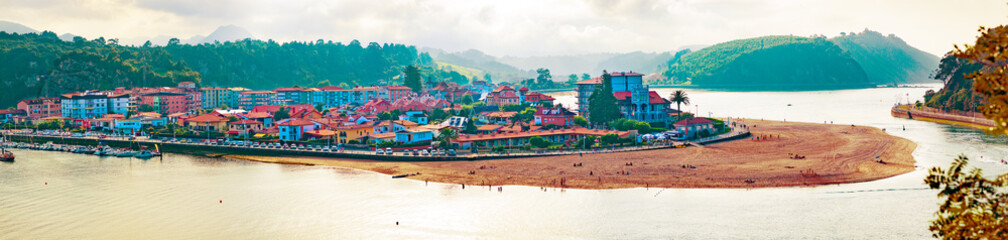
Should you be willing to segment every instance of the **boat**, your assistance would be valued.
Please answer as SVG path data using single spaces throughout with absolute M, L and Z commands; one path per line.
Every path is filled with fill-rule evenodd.
M 392 178 L 402 178 L 407 177 L 411 174 L 402 174 L 398 175 L 393 175 Z
M 143 150 L 135 155 L 136 158 L 142 159 L 146 159 L 151 158 L 155 156 L 151 151 L 147 150 Z
M 132 157 L 136 155 L 137 153 L 136 151 L 126 150 L 121 150 L 123 151 L 119 151 L 114 154 L 117 157 Z
M 111 155 L 113 154 L 113 150 L 109 147 L 107 146 L 103 146 L 105 147 L 99 147 L 95 150 L 93 154 L 99 156 L 106 156 Z
M 14 162 L 15 156 L 13 153 L 4 149 L 0 149 L 0 161 L 9 162 Z

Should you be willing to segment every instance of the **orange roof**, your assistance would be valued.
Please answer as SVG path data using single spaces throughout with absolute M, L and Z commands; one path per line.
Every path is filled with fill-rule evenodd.
M 280 126 L 301 126 L 314 125 L 315 123 L 311 121 L 307 120 L 299 119 L 291 119 L 291 120 L 278 124 Z
M 185 121 L 191 122 L 208 123 L 222 122 L 226 122 L 228 119 L 221 116 L 217 114 L 211 113 L 207 114 L 205 114 L 186 119 Z
M 510 118 L 516 115 L 518 113 L 516 112 L 497 111 L 494 111 L 490 112 L 486 112 L 484 115 L 488 117 L 497 117 Z
M 568 129 L 551 130 L 543 131 L 534 131 L 511 133 L 493 134 L 471 135 L 461 135 L 454 141 L 461 142 L 467 142 L 491 140 L 517 138 L 521 138 L 539 136 L 564 135 L 566 134 L 587 135 L 591 135 L 600 136 L 610 134 L 616 134 L 621 137 L 629 136 L 629 132 L 619 131 L 601 130 L 589 129 L 578 127 Z
M 303 89 L 294 87 L 284 87 L 280 88 L 274 89 L 275 92 L 288 91 L 303 91 Z
M 384 133 L 375 134 L 367 135 L 371 138 L 381 139 L 385 139 L 394 138 L 396 134 L 395 132 L 386 132 Z
M 271 113 L 265 112 L 251 112 L 247 113 L 241 114 L 247 118 L 252 119 L 266 118 L 270 118 L 271 117 Z
M 305 134 L 318 136 L 322 136 L 324 137 L 329 136 L 333 136 L 337 133 L 335 131 L 327 130 L 315 130 L 313 131 L 306 131 Z
M 477 130 L 484 131 L 495 130 L 502 127 L 502 125 L 490 124 L 485 124 L 487 125 L 482 125 L 477 127 Z
M 418 124 L 414 122 L 407 120 L 394 120 L 393 123 L 399 124 L 408 127 L 417 126 Z
M 601 84 L 602 82 L 602 78 L 600 77 L 596 77 L 590 79 L 577 82 L 575 84 L 579 85 L 588 84 L 594 85 L 597 84 Z

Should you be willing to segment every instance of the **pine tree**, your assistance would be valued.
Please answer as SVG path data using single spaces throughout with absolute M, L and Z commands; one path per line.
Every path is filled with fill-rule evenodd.
M 594 93 L 590 96 L 589 115 L 589 121 L 594 124 L 603 124 L 612 121 L 621 117 L 613 92 L 610 75 L 604 71 L 602 76 L 603 80 L 601 84 L 595 87 Z
M 405 70 L 405 74 L 404 85 L 410 88 L 415 92 L 420 93 L 423 89 L 423 87 L 419 70 L 416 66 L 412 65 L 408 65 Z

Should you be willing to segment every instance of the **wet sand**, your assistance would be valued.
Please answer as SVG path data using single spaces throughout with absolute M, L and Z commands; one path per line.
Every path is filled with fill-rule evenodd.
M 754 137 L 773 135 L 771 139 L 761 140 L 744 139 L 695 147 L 614 153 L 604 153 L 515 159 L 438 162 L 389 162 L 365 160 L 297 157 L 225 156 L 229 158 L 275 163 L 320 165 L 359 169 L 392 175 L 411 173 L 422 173 L 408 178 L 423 181 L 485 186 L 516 185 L 594 189 L 649 187 L 674 188 L 751 188 L 807 186 L 868 181 L 889 177 L 913 171 L 915 162 L 911 154 L 917 144 L 905 139 L 889 135 L 874 127 L 751 120 L 742 120 L 749 126 Z M 789 153 L 804 156 L 804 160 L 791 157 Z

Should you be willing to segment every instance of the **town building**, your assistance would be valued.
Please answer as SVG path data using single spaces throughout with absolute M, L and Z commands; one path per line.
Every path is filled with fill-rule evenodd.
M 310 98 L 304 90 L 300 88 L 296 87 L 285 87 L 273 90 L 276 94 L 276 99 L 277 103 L 281 105 L 304 104 L 309 103 Z
M 512 146 L 524 146 L 529 144 L 529 139 L 533 137 L 541 137 L 552 143 L 575 143 L 577 140 L 589 135 L 594 136 L 603 136 L 609 134 L 615 134 L 620 137 L 629 137 L 631 132 L 590 129 L 579 127 L 574 128 L 551 130 L 517 132 L 470 135 L 461 135 L 453 141 L 459 143 L 462 149 L 470 149 L 475 146 L 484 147 L 490 147 L 501 146 L 505 147 Z
M 519 104 L 521 103 L 520 98 L 516 93 L 516 91 L 510 87 L 505 85 L 503 85 L 490 92 L 486 97 L 487 105 L 500 106 L 504 105 Z
M 234 136 L 250 137 L 254 135 L 258 132 L 263 131 L 264 127 L 263 123 L 259 121 L 247 119 L 237 120 L 239 121 L 228 122 L 228 134 Z
M 17 116 L 25 116 L 25 111 L 21 109 L 17 109 L 11 110 L 3 109 L 5 110 L 0 110 L 0 124 L 12 123 L 16 123 L 16 120 L 15 120 Z
M 701 118 L 695 117 L 681 120 L 674 123 L 673 125 L 680 134 L 680 139 L 690 139 L 700 137 L 706 130 L 707 134 L 715 133 L 714 125 L 715 121 L 705 118 Z
M 158 92 L 156 93 L 149 93 L 140 96 L 140 104 L 142 105 L 151 106 L 155 112 L 166 115 L 176 113 L 181 113 L 195 111 L 189 103 L 191 95 L 183 93 L 165 92 Z
M 227 124 L 228 118 L 227 118 L 215 113 L 210 113 L 183 119 L 183 125 L 188 127 L 193 131 L 216 132 L 223 132 L 228 129 Z
M 336 133 L 335 138 L 336 142 L 346 144 L 353 140 L 357 140 L 357 143 L 361 143 L 360 139 L 369 135 L 373 133 L 375 124 L 371 123 L 365 123 L 361 124 L 347 124 L 340 126 L 334 127 L 333 129 Z
M 17 103 L 17 109 L 24 111 L 27 117 L 32 118 L 41 118 L 58 116 L 62 116 L 61 111 L 60 98 L 37 98 L 35 99 L 29 99 L 23 100 Z
M 115 94 L 111 92 L 85 92 L 83 93 L 72 93 L 62 95 L 60 99 L 61 111 L 62 116 L 77 119 L 82 119 L 99 118 L 109 113 L 120 114 L 126 114 L 128 111 L 130 94 Z
M 276 92 L 270 91 L 246 91 L 238 94 L 239 106 L 245 109 L 251 109 L 256 106 L 267 105 L 277 105 L 277 96 Z
M 575 114 L 565 108 L 561 107 L 549 108 L 543 107 L 538 109 L 534 115 L 534 123 L 538 125 L 551 125 L 566 126 L 570 126 L 574 125 L 573 119 Z
M 279 139 L 283 141 L 299 141 L 303 139 L 303 133 L 310 131 L 314 131 L 317 127 L 318 123 L 308 120 L 292 118 L 288 118 L 277 122 L 278 130 L 279 130 L 278 135 Z
M 669 102 L 663 98 L 654 91 L 650 91 L 648 86 L 643 83 L 643 74 L 632 72 L 613 72 L 609 73 L 614 97 L 616 98 L 618 107 L 624 118 L 643 122 L 669 124 Z M 590 105 L 590 97 L 597 85 L 602 83 L 602 78 L 594 78 L 576 83 L 578 86 L 577 90 L 578 96 L 578 114 L 585 117 L 589 117 L 588 108 Z

